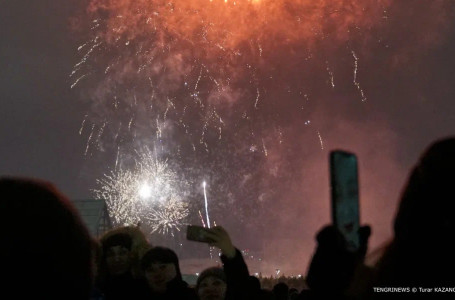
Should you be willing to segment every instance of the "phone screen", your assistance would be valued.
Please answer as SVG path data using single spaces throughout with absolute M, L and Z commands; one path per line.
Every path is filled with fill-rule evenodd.
M 192 225 L 188 225 L 187 228 L 187 236 L 186 234 L 187 240 L 188 240 L 206 243 L 209 243 L 213 241 L 207 237 L 205 233 L 207 232 L 207 229 L 203 227 L 199 226 Z
M 330 152 L 331 195 L 332 197 L 332 219 L 333 223 L 341 232 L 345 238 L 349 251 L 356 251 L 359 247 L 359 239 L 358 232 L 360 224 L 359 215 L 359 199 L 358 176 L 357 158 L 354 154 L 340 150 Z

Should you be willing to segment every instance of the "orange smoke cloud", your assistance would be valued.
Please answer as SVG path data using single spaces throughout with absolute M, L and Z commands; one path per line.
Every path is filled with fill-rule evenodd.
M 251 1 L 195 0 L 152 1 L 148 0 L 92 0 L 88 10 L 95 17 L 108 16 L 107 29 L 105 33 L 105 40 L 111 43 L 116 43 L 119 37 L 130 40 L 143 36 L 154 35 L 160 47 L 166 47 L 165 39 L 185 41 L 194 45 L 202 46 L 202 50 L 207 50 L 207 45 L 223 51 L 229 50 L 236 51 L 245 43 L 258 43 L 266 48 L 278 42 L 293 43 L 304 40 L 310 45 L 317 40 L 332 37 L 336 40 L 346 41 L 354 30 L 379 24 L 383 19 L 386 9 L 390 4 L 389 0 L 385 1 L 321 0 L 255 0 Z

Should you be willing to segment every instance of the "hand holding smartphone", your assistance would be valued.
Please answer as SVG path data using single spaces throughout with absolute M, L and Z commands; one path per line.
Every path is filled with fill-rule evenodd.
M 359 198 L 358 175 L 357 158 L 353 153 L 337 150 L 330 153 L 331 202 L 332 212 L 332 219 L 334 226 L 342 233 L 347 243 L 348 251 L 358 251 L 360 242 L 359 237 L 360 218 L 359 215 Z
M 233 258 L 236 254 L 236 249 L 232 243 L 231 239 L 228 233 L 224 228 L 220 226 L 216 226 L 212 228 L 206 228 L 198 226 L 190 225 L 187 228 L 187 239 L 190 240 L 209 244 L 220 249 L 222 253 L 228 258 Z
M 210 243 L 214 241 L 208 237 L 206 233 L 210 232 L 206 228 L 199 226 L 192 225 L 188 225 L 187 228 L 187 232 L 186 236 L 187 240 L 188 240 L 205 243 Z

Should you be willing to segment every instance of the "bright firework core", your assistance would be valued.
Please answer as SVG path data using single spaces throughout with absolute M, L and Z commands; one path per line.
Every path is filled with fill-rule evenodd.
M 149 199 L 151 197 L 152 193 L 152 189 L 145 181 L 140 187 L 138 192 L 140 197 L 143 199 Z

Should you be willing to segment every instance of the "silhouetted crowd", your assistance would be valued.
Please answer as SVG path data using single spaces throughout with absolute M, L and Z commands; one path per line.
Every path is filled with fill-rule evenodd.
M 0 178 L 0 250 L 2 279 L 0 286 L 0 299 L 91 299 L 95 300 L 136 299 L 278 299 L 371 299 L 401 296 L 411 296 L 414 288 L 455 288 L 455 244 L 452 240 L 455 233 L 455 194 L 452 190 L 455 186 L 455 137 L 435 142 L 430 146 L 412 170 L 403 191 L 394 223 L 394 235 L 376 264 L 371 267 L 364 264 L 368 241 L 371 231 L 370 226 L 362 226 L 359 231 L 360 248 L 354 252 L 348 248 L 342 234 L 332 225 L 326 226 L 316 234 L 317 245 L 305 278 L 306 287 L 299 290 L 290 286 L 285 282 L 278 282 L 271 288 L 264 288 L 259 279 L 250 275 L 242 254 L 233 244 L 227 231 L 219 226 L 207 230 L 207 236 L 212 241 L 210 245 L 219 249 L 221 254 L 222 267 L 212 267 L 201 271 L 195 285 L 190 286 L 183 280 L 176 253 L 168 248 L 150 245 L 138 227 L 128 226 L 113 229 L 97 240 L 93 239 L 69 199 L 48 183 L 30 179 Z M 430 298 L 438 296 L 432 293 Z M 446 296 L 455 297 L 455 293 Z

